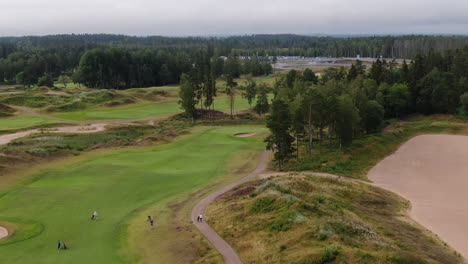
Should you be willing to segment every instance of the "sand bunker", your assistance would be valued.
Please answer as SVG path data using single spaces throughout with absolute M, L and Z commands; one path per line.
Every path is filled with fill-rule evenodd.
M 0 239 L 6 238 L 8 235 L 8 230 L 5 228 L 0 226 Z
M 368 177 L 378 186 L 397 193 L 411 201 L 412 205 L 410 216 L 418 222 L 436 234 L 465 257 L 468 257 L 468 245 L 466 224 L 468 223 L 468 207 L 465 202 L 468 198 L 468 136 L 436 135 L 425 135 L 413 138 L 406 143 L 394 154 L 386 158 L 378 164 L 369 172 Z
M 61 96 L 70 97 L 71 95 L 65 92 L 57 91 L 47 90 L 49 91 L 45 94 L 52 95 Z
M 237 137 L 241 137 L 242 138 L 255 136 L 257 134 L 255 133 L 238 133 L 233 136 Z
M 42 132 L 53 133 L 94 133 L 104 131 L 106 124 L 92 124 L 90 125 L 80 126 L 62 127 L 45 129 L 39 130 L 41 129 L 36 129 L 25 131 L 9 134 L 4 135 L 0 136 L 0 145 L 8 144 L 10 142 L 17 139 L 28 136 L 33 134 Z

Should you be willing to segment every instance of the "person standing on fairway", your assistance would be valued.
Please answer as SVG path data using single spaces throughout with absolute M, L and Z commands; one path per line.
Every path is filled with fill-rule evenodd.
M 58 242 L 58 250 L 62 249 L 61 248 L 61 245 L 62 243 L 59 239 Z
M 154 225 L 154 218 L 153 220 L 151 217 L 150 222 L 151 227 L 155 226 Z
M 91 220 L 97 220 L 98 216 L 97 212 L 95 210 L 92 215 Z

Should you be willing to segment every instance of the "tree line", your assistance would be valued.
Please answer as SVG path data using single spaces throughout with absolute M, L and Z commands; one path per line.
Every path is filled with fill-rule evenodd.
M 442 54 L 432 50 L 427 54 L 419 54 L 409 63 L 405 62 L 401 65 L 383 60 L 377 60 L 368 71 L 358 60 L 349 70 L 333 68 L 326 70 L 319 79 L 309 70 L 303 72 L 291 71 L 285 76 L 277 80 L 273 90 L 275 96 L 271 106 L 271 112 L 266 120 L 272 135 L 267 138 L 268 148 L 274 150 L 275 160 L 280 168 L 290 159 L 299 157 L 302 148 L 310 155 L 314 145 L 328 142 L 331 146 L 344 147 L 350 144 L 356 137 L 379 132 L 385 119 L 400 118 L 414 113 L 429 114 L 468 114 L 468 46 L 462 49 L 454 50 Z
M 435 52 L 444 54 L 447 50 L 461 48 L 468 43 L 468 36 L 386 36 L 364 37 L 328 37 L 289 35 L 257 35 L 222 37 L 186 37 L 182 38 L 153 36 L 147 37 L 136 37 L 120 35 L 90 34 L 81 35 L 56 35 L 37 37 L 0 37 L 0 83 L 16 83 L 17 75 L 22 72 L 27 85 L 34 84 L 42 77 L 48 75 L 55 79 L 62 75 L 72 76 L 80 66 L 84 56 L 102 58 L 97 64 L 108 67 L 112 60 L 132 63 L 132 66 L 137 66 L 145 72 L 139 77 L 132 69 L 125 72 L 115 66 L 113 72 L 119 72 L 118 76 L 102 72 L 104 80 L 96 81 L 96 75 L 86 82 L 102 84 L 100 88 L 115 84 L 121 87 L 135 87 L 148 83 L 152 85 L 178 81 L 181 73 L 188 69 L 191 61 L 200 50 L 209 49 L 213 51 L 211 57 L 215 58 L 226 57 L 226 71 L 231 75 L 250 73 L 254 75 L 261 75 L 270 71 L 269 66 L 263 58 L 270 56 L 313 56 L 354 57 L 358 54 L 365 57 L 414 58 L 418 53 L 427 54 L 432 48 Z M 236 60 L 240 60 L 241 67 L 237 66 Z M 154 76 L 146 77 L 151 72 Z M 75 79 L 79 81 L 79 74 Z

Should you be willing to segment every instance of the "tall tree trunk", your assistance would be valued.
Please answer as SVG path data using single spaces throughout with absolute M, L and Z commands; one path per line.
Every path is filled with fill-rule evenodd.
M 296 159 L 299 160 L 299 137 L 297 133 L 296 135 L 296 150 L 297 148 L 296 155 Z
M 313 139 L 313 135 L 312 120 L 312 106 L 310 103 L 309 107 L 308 120 L 308 134 L 309 138 L 308 145 L 308 153 L 309 157 L 311 155 Z

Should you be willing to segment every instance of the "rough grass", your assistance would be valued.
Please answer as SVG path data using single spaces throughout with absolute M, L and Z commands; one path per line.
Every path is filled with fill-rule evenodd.
M 298 264 L 345 263 L 460 263 L 463 261 L 435 238 L 430 236 L 418 227 L 409 223 L 401 216 L 408 207 L 408 203 L 390 192 L 361 183 L 299 174 L 292 174 L 248 183 L 220 198 L 208 207 L 205 217 L 210 225 L 237 251 L 244 263 L 294 263 Z M 250 193 L 236 191 L 250 186 L 254 187 Z
M 412 137 L 423 134 L 439 134 L 443 133 L 456 134 L 468 134 L 468 125 L 447 121 L 437 121 L 429 120 L 411 123 L 397 124 L 388 133 L 368 135 L 353 141 L 352 145 L 341 150 L 335 145 L 330 147 L 328 143 L 316 144 L 312 155 L 309 157 L 304 152 L 300 161 L 292 160 L 285 170 L 312 171 L 317 171 L 338 174 L 349 177 L 365 179 L 368 171 L 379 161 L 396 151 L 400 145 L 407 141 Z

